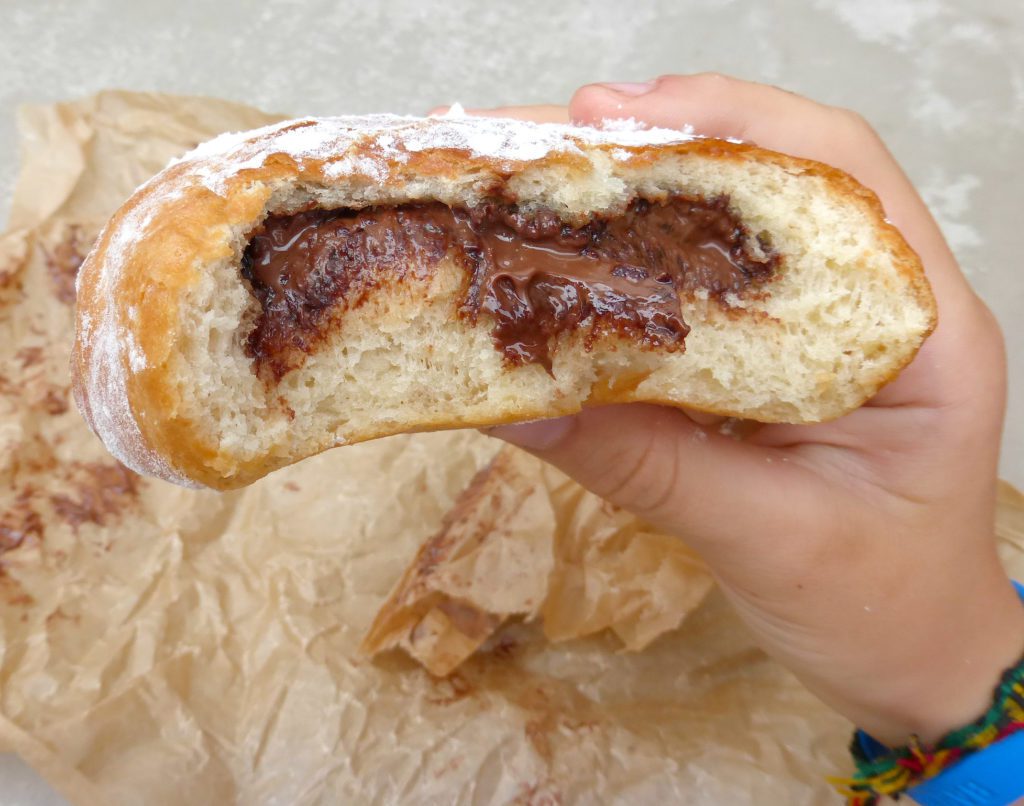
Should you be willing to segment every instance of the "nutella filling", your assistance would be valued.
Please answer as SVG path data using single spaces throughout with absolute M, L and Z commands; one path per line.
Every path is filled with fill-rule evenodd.
M 724 304 L 727 292 L 740 293 L 771 278 L 780 259 L 762 243 L 754 255 L 748 231 L 728 209 L 728 200 L 674 197 L 662 202 L 634 201 L 621 216 L 593 218 L 581 226 L 566 225 L 552 210 L 519 211 L 515 205 L 491 203 L 463 209 L 428 203 L 350 210 L 316 210 L 268 217 L 253 234 L 242 258 L 242 272 L 262 306 L 247 348 L 261 377 L 276 380 L 302 363 L 340 311 L 360 305 L 375 286 L 411 274 L 427 276 L 441 258 L 450 252 L 470 273 L 459 314 L 475 322 L 481 310 L 494 316 L 493 342 L 511 364 L 538 363 L 551 372 L 551 342 L 561 333 L 585 326 L 588 347 L 599 334 L 612 331 L 649 346 L 681 351 L 689 328 L 681 316 L 679 298 L 703 289 Z

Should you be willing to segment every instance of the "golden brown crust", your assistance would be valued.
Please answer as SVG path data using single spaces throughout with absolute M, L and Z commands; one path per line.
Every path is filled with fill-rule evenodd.
M 274 189 L 286 183 L 331 187 L 345 180 L 355 196 L 398 203 L 416 197 L 408 191 L 421 177 L 470 178 L 481 193 L 504 186 L 526 166 L 559 172 L 569 181 L 589 170 L 591 155 L 602 153 L 628 167 L 641 167 L 673 153 L 735 163 L 771 164 L 825 181 L 831 193 L 863 208 L 874 222 L 917 304 L 935 324 L 935 306 L 919 260 L 896 229 L 886 221 L 878 198 L 848 175 L 832 167 L 771 152 L 752 145 L 700 139 L 632 144 L 628 137 L 573 143 L 574 133 L 566 129 L 556 136 L 569 148 L 552 147 L 541 156 L 517 160 L 515 148 L 489 155 L 459 144 L 415 148 L 397 148 L 387 138 L 402 140 L 398 129 L 359 123 L 309 139 L 316 147 L 290 147 L 287 141 L 318 127 L 318 121 L 296 121 L 256 133 L 174 164 L 137 191 L 114 216 L 80 272 L 78 332 L 72 362 L 76 397 L 86 419 L 120 460 L 134 468 L 180 482 L 194 482 L 221 489 L 245 485 L 294 459 L 264 456 L 239 464 L 230 479 L 218 472 L 219 446 L 204 443 L 193 424 L 179 415 L 182 405 L 168 367 L 181 339 L 179 306 L 208 265 L 233 256 L 229 230 L 249 231 L 262 219 Z M 482 421 L 464 422 L 453 416 L 422 422 L 417 430 L 490 425 L 574 412 L 578 406 L 531 408 L 527 406 Z M 644 398 L 628 387 L 600 393 L 600 403 L 638 401 L 680 405 L 680 401 Z M 898 374 L 902 364 L 865 384 L 875 391 Z M 362 433 L 355 442 L 393 433 L 388 428 Z

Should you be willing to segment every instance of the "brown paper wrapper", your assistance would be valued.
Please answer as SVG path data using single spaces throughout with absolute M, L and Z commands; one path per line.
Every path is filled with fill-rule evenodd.
M 555 469 L 516 449 L 507 446 L 476 476 L 446 516 L 439 531 L 424 544 L 378 614 L 362 645 L 369 655 L 400 646 L 437 676 L 447 675 L 495 635 L 510 617 L 541 618 L 545 638 L 554 641 L 572 640 L 610 628 L 628 650 L 638 651 L 675 626 L 705 598 L 713 582 L 701 562 L 677 539 L 656 533 L 636 518 L 589 493 Z M 488 651 L 500 651 L 505 645 L 499 637 Z
M 501 547 L 548 579 L 546 588 L 529 581 L 487 595 L 486 607 L 499 603 L 502 623 L 450 677 L 438 679 L 401 653 L 389 652 L 370 662 L 358 648 L 390 590 L 473 478 L 496 454 L 496 445 L 476 433 L 459 432 L 400 437 L 328 452 L 233 493 L 196 492 L 137 477 L 115 463 L 86 428 L 69 400 L 67 363 L 71 342 L 75 272 L 101 224 L 132 189 L 176 155 L 219 131 L 254 127 L 274 119 L 248 108 L 206 99 L 108 92 L 76 103 L 31 107 L 22 113 L 23 165 L 8 232 L 0 239 L 0 747 L 18 752 L 72 802 L 83 804 L 556 803 L 813 804 L 835 802 L 823 776 L 843 771 L 849 725 L 812 699 L 792 677 L 757 650 L 716 591 L 702 600 L 697 566 L 668 573 L 691 588 L 659 582 L 658 553 L 678 551 L 620 513 L 603 510 L 557 478 L 533 493 L 525 522 L 539 525 L 532 538 Z M 1024 578 L 1024 506 L 1018 493 L 1002 489 L 1000 532 L 1007 566 Z M 477 573 L 504 564 L 492 536 L 464 569 Z M 636 608 L 628 619 L 615 612 L 611 583 L 631 589 Z M 486 587 L 470 580 L 458 590 L 470 601 Z M 619 652 L 657 636 L 641 653 Z

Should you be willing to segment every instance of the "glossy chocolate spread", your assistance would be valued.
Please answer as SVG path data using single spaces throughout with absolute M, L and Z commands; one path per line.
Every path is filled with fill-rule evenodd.
M 673 197 L 662 202 L 634 201 L 621 216 L 593 218 L 580 226 L 567 225 L 551 209 L 520 211 L 515 205 L 488 203 L 466 209 L 431 203 L 349 210 L 316 210 L 268 217 L 252 235 L 241 268 L 262 308 L 247 345 L 261 375 L 276 380 L 302 363 L 337 314 L 360 304 L 377 285 L 411 275 L 429 276 L 437 262 L 449 252 L 466 267 L 468 277 L 460 314 L 475 322 L 482 311 L 493 316 L 493 342 L 511 364 L 539 363 L 550 371 L 553 340 L 561 333 L 585 326 L 588 343 L 601 333 L 613 331 L 644 344 L 669 350 L 681 350 L 689 328 L 681 316 L 679 298 L 702 289 L 721 300 L 727 292 L 740 293 L 771 278 L 779 258 L 764 248 L 751 250 L 749 233 L 728 208 L 728 200 Z

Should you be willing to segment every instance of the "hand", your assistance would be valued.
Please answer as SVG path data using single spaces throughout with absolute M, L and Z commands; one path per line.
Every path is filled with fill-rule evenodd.
M 999 326 L 968 285 L 928 210 L 877 135 L 860 116 L 772 88 L 715 75 L 667 76 L 645 85 L 589 85 L 575 92 L 567 113 L 577 123 L 598 124 L 605 118 L 633 118 L 652 125 L 675 128 L 690 124 L 701 134 L 752 140 L 763 147 L 824 162 L 845 170 L 879 195 L 888 215 L 922 259 L 939 305 L 939 326 L 901 376 L 860 409 L 835 422 L 805 426 L 769 425 L 754 429 L 741 442 L 719 432 L 717 417 L 640 404 L 589 409 L 573 417 L 492 429 L 488 432 L 552 462 L 592 491 L 682 538 L 700 553 L 759 642 L 823 700 L 884 743 L 904 744 L 912 732 L 930 742 L 987 711 L 999 674 L 1024 653 L 1024 611 L 997 559 L 993 523 L 998 452 L 1005 397 L 1005 359 Z M 552 121 L 565 116 L 558 106 L 488 112 Z

